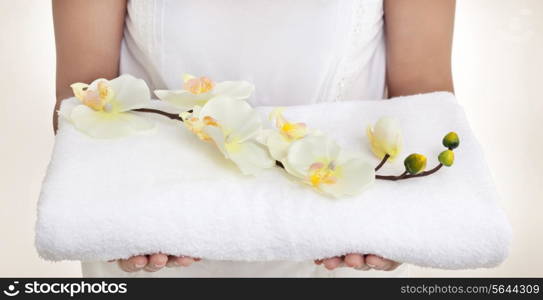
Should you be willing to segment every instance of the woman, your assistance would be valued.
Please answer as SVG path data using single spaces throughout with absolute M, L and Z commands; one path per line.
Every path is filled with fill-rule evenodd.
M 452 91 L 451 54 L 455 0 L 231 0 L 133 1 L 119 0 L 53 0 L 53 6 L 57 52 L 57 109 L 62 99 L 73 96 L 69 85 L 74 82 L 90 82 L 97 78 L 115 78 L 121 73 L 129 73 L 145 79 L 152 89 L 164 88 L 173 89 L 181 86 L 181 73 L 190 73 L 218 80 L 249 80 L 258 87 L 251 101 L 254 105 L 287 105 L 346 100 L 365 100 L 436 91 Z M 303 263 L 283 262 L 254 263 L 201 261 L 196 258 L 149 253 L 112 263 L 83 263 L 83 274 L 90 276 L 148 276 L 152 273 L 168 276 L 374 276 L 366 270 L 393 271 L 400 263 L 368 253 L 356 253 Z M 175 268 L 163 269 L 167 265 Z

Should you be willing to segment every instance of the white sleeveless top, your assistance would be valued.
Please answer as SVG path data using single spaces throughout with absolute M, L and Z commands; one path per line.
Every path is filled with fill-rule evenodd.
M 256 90 L 250 101 L 255 105 L 291 105 L 333 101 L 378 99 L 383 98 L 385 89 L 385 57 L 383 7 L 383 0 L 152 0 L 130 0 L 128 4 L 128 11 L 121 55 L 121 73 L 128 73 L 145 79 L 152 89 L 179 89 L 182 84 L 182 73 L 211 77 L 214 81 L 232 80 L 246 80 L 255 84 Z M 310 262 L 273 262 L 251 263 L 203 260 L 187 268 L 166 268 L 156 273 L 124 273 L 113 263 L 83 263 L 84 276 L 192 276 L 319 276 L 401 276 L 405 274 L 405 266 L 393 272 L 361 271 L 343 268 L 331 272 Z
M 128 2 L 128 12 L 121 58 L 121 73 L 129 73 L 146 79 L 152 88 L 179 89 L 182 84 L 181 74 L 186 73 L 209 77 L 216 81 L 231 80 L 246 80 L 255 84 L 256 90 L 251 102 L 255 105 L 282 105 L 307 104 L 328 101 L 379 99 L 383 97 L 385 85 L 385 55 L 382 0 L 165 0 L 143 1 L 133 0 Z

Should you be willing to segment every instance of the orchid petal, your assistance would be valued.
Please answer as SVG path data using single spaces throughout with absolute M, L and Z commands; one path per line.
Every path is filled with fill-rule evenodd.
M 293 142 L 288 150 L 287 163 L 290 169 L 296 174 L 306 174 L 312 164 L 318 161 L 333 161 L 339 156 L 340 148 L 334 141 L 324 136 L 309 136 L 300 140 Z
M 275 162 L 269 155 L 267 149 L 260 144 L 254 141 L 248 141 L 241 143 L 236 147 L 236 151 L 229 151 L 228 154 L 229 158 L 236 164 L 244 175 L 255 175 L 259 173 L 264 169 L 274 166 Z
M 244 81 L 226 81 L 217 83 L 213 90 L 213 94 L 217 96 L 227 96 L 236 99 L 240 100 L 244 100 L 250 98 L 255 89 L 254 85 L 248 82 Z
M 150 92 L 148 87 L 144 80 L 136 78 L 130 75 L 124 74 L 110 81 L 109 84 L 114 92 L 114 107 L 119 112 L 123 112 L 136 109 L 149 107 L 151 100 Z
M 150 130 L 154 128 L 154 123 L 144 118 L 132 113 L 108 113 L 95 111 L 92 109 L 84 105 L 77 105 L 71 112 L 70 119 L 76 128 L 92 137 L 99 138 L 115 138 L 125 136 L 137 132 Z
M 347 161 L 339 166 L 340 179 L 334 184 L 324 184 L 318 187 L 325 193 L 335 197 L 339 197 L 348 195 L 350 196 L 355 195 L 361 192 L 369 186 L 375 181 L 375 174 L 374 167 L 364 159 L 356 158 Z
M 256 135 L 262 127 L 260 116 L 248 103 L 242 100 L 238 100 L 227 97 L 218 97 L 211 100 L 203 106 L 200 112 L 200 117 L 203 118 L 207 116 L 212 118 L 218 122 L 222 128 L 226 136 L 233 132 L 235 133 L 237 138 L 243 141 Z
M 372 151 L 377 158 L 382 159 L 386 154 L 385 152 L 380 145 L 379 141 L 377 139 L 374 134 L 374 131 L 372 126 L 368 126 L 366 132 L 370 145 Z
M 79 83 L 74 83 L 69 86 L 72 88 L 72 89 L 74 96 L 81 101 L 83 101 L 84 96 L 85 92 L 89 87 L 89 85 L 88 84 L 77 82 Z
M 213 141 L 225 157 L 228 158 L 228 154 L 225 146 L 226 138 L 224 134 L 222 129 L 219 127 L 211 126 L 207 126 L 204 131 Z
M 271 131 L 267 137 L 266 144 L 269 150 L 271 156 L 275 159 L 281 161 L 286 158 L 288 154 L 288 150 L 291 143 L 284 137 L 279 133 L 275 131 Z
M 180 109 L 184 110 L 188 110 L 195 106 L 201 106 L 205 104 L 212 96 L 211 92 L 199 94 L 193 94 L 188 91 L 184 90 L 155 90 L 154 93 L 159 99 L 169 103 L 173 106 Z
M 192 79 L 196 78 L 195 76 L 191 74 L 186 73 L 184 74 L 183 74 L 182 78 L 184 83 Z
M 373 128 L 368 126 L 367 133 L 370 142 L 371 148 L 375 155 L 379 158 L 383 158 L 385 154 L 389 154 L 391 159 L 394 159 L 401 151 L 402 145 L 403 143 L 401 129 L 397 120 L 389 117 L 383 117 L 378 120 Z
M 71 122 L 71 113 L 76 106 L 82 105 L 80 101 L 74 97 L 66 99 L 62 101 L 60 108 L 58 111 L 59 116 L 62 117 L 70 122 Z
M 262 121 L 259 113 L 255 111 L 251 112 L 253 113 L 247 115 L 245 121 L 238 127 L 234 129 L 237 137 L 239 138 L 240 142 L 253 138 L 256 138 L 262 128 Z

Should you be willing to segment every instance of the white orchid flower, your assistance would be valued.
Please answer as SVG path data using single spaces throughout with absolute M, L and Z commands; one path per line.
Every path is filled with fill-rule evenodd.
M 149 130 L 154 128 L 154 123 L 130 111 L 136 109 L 148 107 L 150 103 L 150 92 L 145 82 L 130 75 L 123 75 L 110 81 L 103 79 L 97 79 L 90 84 L 80 83 L 75 83 L 71 85 L 76 99 L 65 100 L 59 114 L 68 120 L 79 130 L 90 136 L 97 138 L 115 138 L 125 136 L 137 132 Z
M 191 110 L 180 113 L 180 116 L 183 121 L 184 126 L 193 133 L 200 139 L 204 141 L 212 141 L 211 137 L 203 130 L 207 126 L 216 126 L 214 120 L 209 117 L 204 118 L 200 118 L 200 112 L 202 108 L 201 106 L 194 106 Z
M 367 131 L 367 135 L 369 139 L 372 152 L 379 158 L 382 159 L 387 153 L 392 161 L 394 159 L 401 153 L 403 141 L 401 129 L 397 120 L 389 117 L 382 117 L 376 122 L 375 126 L 368 126 Z
M 334 141 L 323 135 L 318 136 L 308 136 L 302 139 L 293 142 L 289 148 L 287 157 L 283 164 L 287 172 L 300 179 L 317 190 L 323 193 L 337 198 L 342 196 L 351 195 L 356 195 L 375 181 L 375 174 L 374 167 L 364 159 L 357 157 L 353 157 L 346 155 Z
M 248 99 L 252 94 L 254 90 L 254 85 L 245 81 L 228 81 L 220 82 L 215 84 L 212 80 L 206 77 L 196 77 L 186 73 L 183 77 L 184 84 L 182 90 L 154 90 L 155 93 L 158 98 L 169 103 L 175 107 L 184 110 L 190 109 L 194 106 L 202 106 L 211 99 L 218 96 L 226 96 L 233 99 L 242 100 Z
M 222 96 L 214 98 L 205 104 L 202 108 L 195 107 L 197 115 L 192 115 L 191 118 L 196 118 L 191 126 L 197 129 L 193 130 L 201 139 L 213 141 L 224 155 L 227 158 L 233 161 L 245 175 L 254 175 L 266 168 L 269 168 L 275 165 L 275 161 L 270 157 L 267 150 L 263 145 L 256 141 L 256 138 L 262 129 L 262 122 L 258 113 L 245 101 Z
M 292 142 L 301 139 L 310 134 L 310 132 L 305 123 L 294 123 L 287 120 L 283 114 L 285 108 L 275 108 L 270 114 L 270 118 L 274 123 L 277 130 L 270 130 L 266 131 L 266 144 L 272 157 L 277 160 L 282 161 L 287 155 L 288 149 Z

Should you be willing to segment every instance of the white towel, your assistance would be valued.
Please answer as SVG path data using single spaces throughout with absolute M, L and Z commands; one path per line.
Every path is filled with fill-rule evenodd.
M 292 121 L 307 123 L 310 127 L 322 130 L 345 148 L 371 155 L 364 128 L 384 115 L 398 118 L 404 133 L 405 146 L 401 158 L 381 169 L 378 174 L 400 174 L 403 170 L 402 158 L 413 152 L 426 154 L 429 168 L 437 163 L 437 155 L 444 149 L 440 139 L 450 131 L 456 131 L 461 139 L 460 147 L 455 150 L 456 160 L 452 167 L 442 169 L 431 176 L 394 182 L 378 180 L 372 187 L 357 197 L 341 199 L 329 198 L 289 179 L 281 168 L 273 168 L 256 177 L 245 177 L 210 144 L 200 141 L 179 123 L 161 116 L 146 115 L 157 120 L 156 131 L 113 140 L 99 140 L 86 137 L 62 119 L 39 203 L 36 244 L 41 257 L 51 260 L 107 260 L 157 252 L 219 260 L 265 261 L 274 260 L 307 260 L 353 253 L 371 253 L 402 262 L 424 266 L 452 269 L 496 266 L 506 258 L 512 230 L 497 202 L 497 196 L 480 147 L 473 135 L 463 111 L 452 94 L 440 92 L 378 101 L 352 101 L 288 107 L 284 114 Z M 258 108 L 263 114 L 271 108 Z M 379 160 L 371 158 L 376 166 Z

